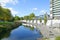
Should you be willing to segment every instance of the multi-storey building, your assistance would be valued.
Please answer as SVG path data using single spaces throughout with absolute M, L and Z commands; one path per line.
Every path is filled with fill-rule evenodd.
M 60 19 L 60 0 L 50 0 L 50 13 L 51 13 L 53 18 L 56 19 Z
M 51 16 L 50 14 L 51 18 L 57 19 L 57 20 L 52 20 L 51 23 L 52 24 L 49 28 L 50 30 L 50 34 L 49 32 L 50 37 L 53 37 L 60 36 L 60 32 L 57 31 L 60 31 L 60 20 L 59 21 L 58 19 L 60 19 L 60 4 L 60 0 L 50 0 L 50 12 Z

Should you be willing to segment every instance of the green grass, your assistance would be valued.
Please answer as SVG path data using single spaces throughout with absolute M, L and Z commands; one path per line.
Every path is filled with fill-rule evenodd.
M 6 22 L 0 22 L 0 39 L 8 36 L 10 31 L 22 25 L 20 22 L 8 22 L 4 21 Z M 6 35 L 6 33 L 7 33 L 7 34 Z
M 0 22 L 0 25 L 5 24 L 13 24 L 13 22 Z
M 12 27 L 13 23 L 14 22 L 0 22 L 0 28 L 7 28 L 7 29 Z
M 22 25 L 21 23 L 15 22 L 0 22 L 0 28 L 12 29 Z
M 60 40 L 60 36 L 58 36 L 54 39 L 56 40 Z

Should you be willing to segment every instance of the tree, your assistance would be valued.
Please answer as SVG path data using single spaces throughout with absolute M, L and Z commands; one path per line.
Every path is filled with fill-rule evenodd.
M 6 8 L 2 8 L 0 5 L 0 20 L 8 21 L 12 20 L 13 17 L 10 10 Z
M 15 21 L 20 20 L 20 17 L 15 15 L 14 19 Z
M 24 16 L 24 19 L 27 20 L 29 19 L 29 16 Z
M 44 22 L 46 25 L 47 21 L 47 15 L 45 13 L 44 18 Z
M 29 20 L 33 19 L 35 16 L 34 12 L 33 14 L 32 12 L 29 16 Z
M 12 20 L 13 17 L 10 10 L 8 9 L 5 10 L 7 11 L 3 13 L 5 13 L 4 18 L 5 21 L 9 21 Z
M 24 20 L 24 18 L 22 17 L 20 17 L 20 20 Z

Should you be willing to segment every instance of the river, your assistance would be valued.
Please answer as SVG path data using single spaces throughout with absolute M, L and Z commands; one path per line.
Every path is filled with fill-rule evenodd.
M 18 28 L 11 30 L 12 31 L 8 34 L 8 33 L 2 38 L 0 39 L 3 40 L 37 40 L 37 38 L 41 38 L 41 36 L 40 32 L 36 30 L 37 29 L 32 30 L 29 28 L 23 26 L 19 26 Z M 8 36 L 9 37 L 5 37 L 7 34 Z

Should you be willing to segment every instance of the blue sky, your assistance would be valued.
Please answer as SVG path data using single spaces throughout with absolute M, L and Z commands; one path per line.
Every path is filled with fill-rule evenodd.
M 28 15 L 33 12 L 36 16 L 45 14 L 47 12 L 49 15 L 50 5 L 50 1 L 48 0 L 1 0 L 0 2 L 3 7 L 8 8 L 11 10 L 13 16 L 15 16 L 16 15 L 21 17 L 22 16 Z

